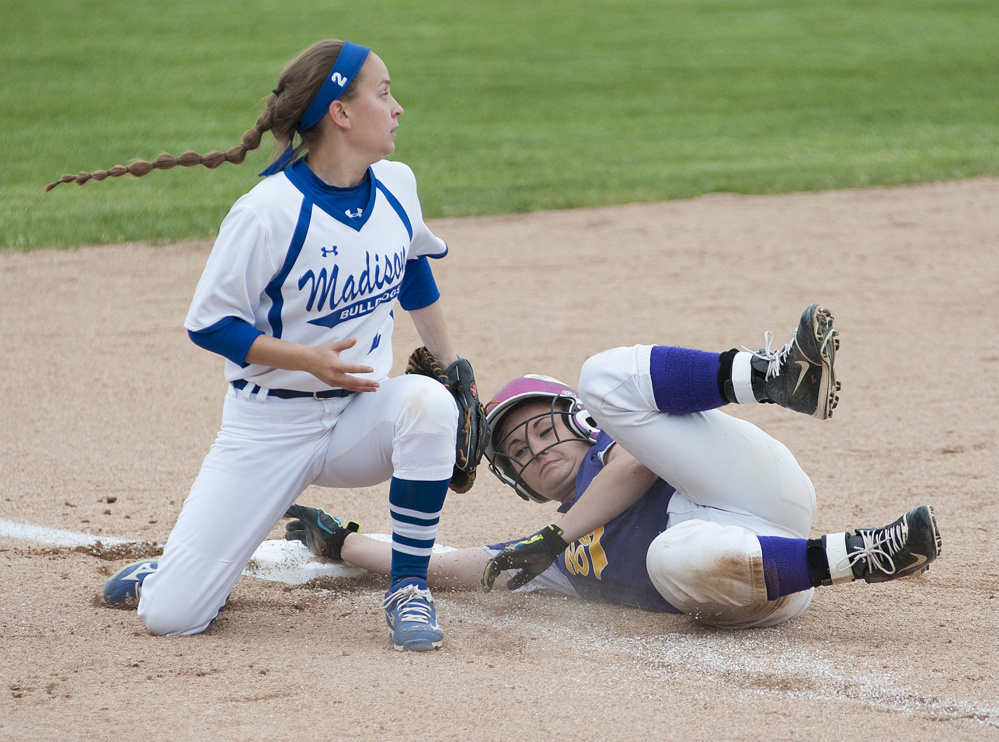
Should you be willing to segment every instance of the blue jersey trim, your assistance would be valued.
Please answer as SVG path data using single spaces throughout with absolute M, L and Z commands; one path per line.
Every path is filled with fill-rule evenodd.
M 422 256 L 407 261 L 398 299 L 400 304 L 404 310 L 409 311 L 421 309 L 434 303 L 440 298 L 440 293 L 436 283 L 427 257 Z
M 272 333 L 275 338 L 281 338 L 283 327 L 281 315 L 283 304 L 282 286 L 290 273 L 301 252 L 311 222 L 312 204 L 308 199 L 304 197 L 297 224 L 282 268 L 265 289 L 265 294 L 272 300 L 272 306 L 268 314 L 268 320 L 272 329 Z
M 242 319 L 235 317 L 226 317 L 207 328 L 197 331 L 188 331 L 190 339 L 201 348 L 216 353 L 241 366 L 245 366 L 245 357 L 253 343 L 263 332 Z
M 373 172 L 369 167 L 360 185 L 350 188 L 340 188 L 326 184 L 314 174 L 303 159 L 298 161 L 285 172 L 289 180 L 294 186 L 323 211 L 342 224 L 358 232 L 363 228 L 373 210 L 375 198 L 375 190 L 371 184 L 376 182 Z M 362 211 L 361 215 L 354 217 L 347 215 L 346 211 L 355 211 L 360 207 Z
M 406 228 L 409 235 L 411 241 L 414 235 L 412 225 L 406 213 L 401 204 L 391 192 L 379 181 L 376 178 L 374 181 L 376 188 L 382 192 L 388 202 L 396 212 Z

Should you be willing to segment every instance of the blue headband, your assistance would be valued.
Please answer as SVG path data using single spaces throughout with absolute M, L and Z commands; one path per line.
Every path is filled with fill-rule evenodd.
M 333 102 L 341 97 L 357 75 L 366 59 L 370 49 L 345 40 L 343 46 L 329 75 L 306 110 L 297 129 L 299 135 L 318 124 Z M 288 146 L 279 158 L 259 175 L 268 176 L 283 170 L 291 164 L 294 150 L 293 141 Z

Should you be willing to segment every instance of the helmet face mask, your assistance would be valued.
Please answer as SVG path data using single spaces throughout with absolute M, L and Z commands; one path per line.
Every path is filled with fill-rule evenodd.
M 486 407 L 491 432 L 485 453 L 491 471 L 504 482 L 512 487 L 522 499 L 545 503 L 550 500 L 531 488 L 522 477 L 524 471 L 537 456 L 555 446 L 572 441 L 583 441 L 592 446 L 600 430 L 583 405 L 576 390 L 551 377 L 536 375 L 526 375 L 509 382 Z M 551 417 L 555 442 L 534 451 L 523 435 L 524 443 L 512 454 L 506 451 L 505 444 L 517 430 L 525 429 L 531 422 L 544 417 Z M 531 402 L 548 402 L 548 410 L 531 417 L 510 430 L 503 430 L 506 417 L 515 410 Z

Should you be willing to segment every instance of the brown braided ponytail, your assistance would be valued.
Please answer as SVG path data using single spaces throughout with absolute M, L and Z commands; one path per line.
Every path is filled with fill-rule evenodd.
M 286 65 L 272 94 L 267 97 L 264 110 L 258 118 L 253 128 L 243 134 L 241 142 L 224 152 L 212 151 L 202 155 L 190 150 L 184 152 L 178 157 L 165 153 L 159 155 L 154 161 L 138 160 L 127 166 L 117 165 L 108 170 L 98 170 L 92 173 L 81 172 L 76 175 L 67 174 L 44 188 L 46 193 L 62 183 L 75 183 L 81 186 L 91 180 L 100 181 L 129 174 L 139 178 L 154 170 L 167 170 L 177 166 L 190 167 L 201 165 L 209 169 L 215 169 L 223 163 L 242 164 L 248 151 L 259 149 L 264 132 L 271 131 L 276 141 L 276 152 L 282 152 L 292 140 L 303 115 L 333 66 L 343 46 L 343 41 L 327 40 L 315 44 Z M 294 157 L 298 157 L 319 137 L 321 126 L 317 125 L 302 134 L 303 143 L 295 149 Z M 340 98 L 349 99 L 354 93 L 356 79 Z

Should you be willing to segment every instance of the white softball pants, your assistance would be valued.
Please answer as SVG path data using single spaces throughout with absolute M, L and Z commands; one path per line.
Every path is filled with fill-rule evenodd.
M 579 388 L 583 402 L 605 432 L 677 490 L 668 507 L 667 529 L 648 547 L 647 570 L 653 583 L 669 604 L 705 623 L 732 629 L 773 625 L 801 614 L 811 601 L 813 589 L 768 602 L 758 535 L 807 538 L 815 512 L 815 495 L 812 483 L 785 446 L 750 423 L 716 410 L 687 415 L 670 415 L 657 410 L 650 374 L 651 345 L 612 349 L 587 360 L 582 369 Z
M 438 381 L 415 374 L 382 380 L 377 391 L 326 400 L 263 398 L 230 388 L 224 403 L 221 427 L 165 546 L 156 571 L 144 581 L 137 613 L 150 633 L 158 635 L 194 634 L 203 631 L 216 618 L 251 556 L 302 491 L 309 485 L 344 488 L 372 486 L 394 477 L 417 481 L 438 481 L 450 478 L 453 470 L 458 407 L 450 393 Z

